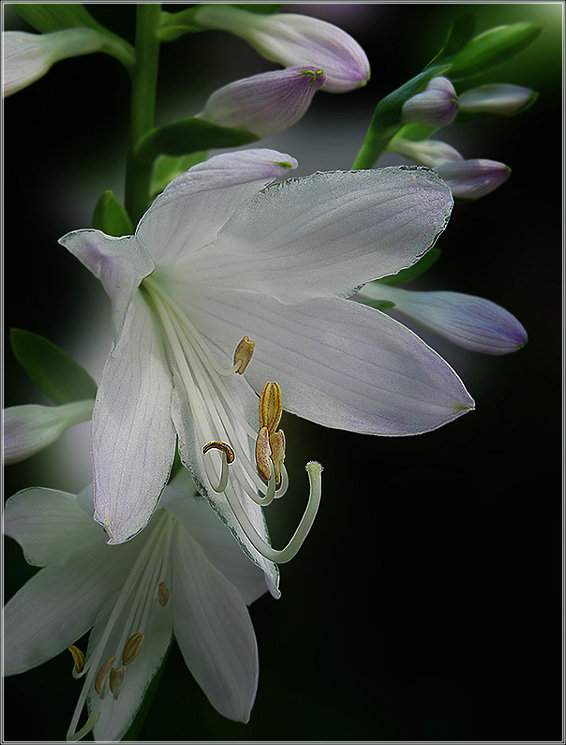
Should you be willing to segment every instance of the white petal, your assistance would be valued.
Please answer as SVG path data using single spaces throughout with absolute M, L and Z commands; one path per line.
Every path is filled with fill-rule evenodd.
M 373 297 L 393 301 L 397 310 L 461 346 L 472 350 L 489 354 L 500 355 L 516 351 L 526 343 L 527 337 L 525 329 L 513 315 L 500 306 L 486 299 L 455 292 L 413 292 L 394 287 L 385 287 L 377 284 L 365 286 L 363 294 L 368 289 Z
M 2 33 L 3 49 L 3 95 L 8 96 L 26 87 L 47 73 L 50 67 L 59 60 L 96 51 L 103 46 L 103 37 L 94 30 L 86 28 L 73 28 L 44 34 L 33 34 L 25 32 L 11 31 Z
M 267 589 L 263 572 L 242 552 L 229 531 L 213 512 L 206 501 L 199 498 L 188 497 L 169 503 L 166 507 L 180 522 L 185 529 L 198 544 L 208 559 L 240 592 L 244 601 L 248 605 L 265 593 Z
M 5 464 L 12 464 L 23 460 L 41 451 L 57 440 L 67 428 L 91 418 L 94 401 L 90 400 L 85 400 L 57 406 L 27 405 L 11 407 L 4 410 L 4 440 L 3 444 Z
M 255 341 L 254 358 L 244 374 L 258 392 L 266 380 L 277 380 L 282 388 L 284 409 L 326 426 L 369 434 L 392 435 L 416 434 L 436 429 L 471 409 L 474 404 L 460 379 L 446 362 L 411 331 L 385 314 L 356 302 L 337 298 L 307 300 L 295 305 L 282 305 L 272 298 L 251 293 L 209 293 L 207 297 L 194 294 L 190 297 L 193 321 L 214 343 L 226 347 L 229 339 L 246 334 Z
M 79 639 L 93 624 L 97 614 L 107 597 L 121 585 L 137 553 L 129 544 L 121 554 L 121 562 L 116 562 L 116 554 L 104 545 L 103 550 L 93 549 L 87 550 L 63 566 L 53 565 L 42 569 L 24 585 L 6 605 L 4 613 L 4 674 L 9 675 L 23 672 L 48 660 Z
M 245 604 L 236 588 L 207 560 L 202 550 L 180 525 L 175 534 L 172 549 L 173 571 L 171 599 L 175 635 L 187 665 L 213 706 L 225 717 L 238 721 L 248 721 L 255 697 L 258 680 L 258 666 L 257 647 L 253 627 Z
M 220 233 L 215 246 L 197 255 L 191 263 L 195 281 L 212 285 L 255 290 L 273 295 L 285 303 L 300 298 L 337 294 L 348 296 L 366 281 L 393 274 L 412 264 L 429 249 L 446 226 L 452 207 L 452 197 L 449 189 L 432 171 L 414 167 L 395 167 L 366 171 L 320 173 L 270 186 L 237 211 Z
M 117 338 L 122 328 L 129 305 L 142 279 L 150 274 L 154 268 L 153 261 L 141 243 L 133 235 L 119 238 L 108 236 L 100 231 L 91 229 L 70 232 L 58 240 L 64 246 L 84 264 L 102 283 L 112 302 L 113 312 L 114 338 Z
M 196 165 L 169 184 L 162 194 L 158 196 L 141 220 L 135 233 L 144 244 L 156 262 L 173 264 L 175 273 L 179 271 L 178 258 L 183 259 L 214 240 L 218 231 L 238 206 L 247 201 L 269 182 L 284 175 L 297 166 L 297 161 L 289 155 L 266 149 L 252 149 L 222 154 Z
M 100 384 L 93 416 L 93 430 L 92 445 L 95 482 L 95 519 L 107 530 L 110 543 L 119 543 L 129 539 L 143 528 L 150 519 L 170 472 L 175 448 L 175 433 L 170 414 L 172 383 L 162 343 L 149 310 L 139 294 L 132 301 L 121 336 L 106 363 Z
M 40 566 L 51 563 L 64 564 L 75 551 L 82 551 L 92 543 L 104 544 L 104 533 L 94 521 L 86 515 L 79 505 L 76 496 L 68 493 L 37 487 L 21 491 L 6 502 L 4 517 L 4 533 L 17 540 L 23 548 L 25 557 L 28 563 Z

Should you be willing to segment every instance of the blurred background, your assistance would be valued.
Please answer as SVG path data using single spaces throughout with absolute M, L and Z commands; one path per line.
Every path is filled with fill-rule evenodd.
M 334 431 L 284 415 L 292 491 L 267 514 L 275 546 L 286 544 L 304 507 L 308 487 L 303 463 L 313 458 L 325 465 L 323 500 L 315 525 L 299 555 L 281 570 L 281 600 L 265 595 L 251 607 L 260 653 L 260 683 L 251 721 L 246 726 L 225 720 L 209 705 L 174 646 L 140 734 L 140 740 L 451 740 L 560 740 L 562 720 L 561 366 L 562 358 L 562 3 L 319 4 L 286 4 L 284 11 L 317 16 L 342 27 L 360 42 L 369 56 L 373 75 L 366 88 L 340 96 L 319 92 L 305 118 L 290 130 L 258 143 L 296 156 L 301 176 L 317 170 L 349 169 L 362 142 L 377 101 L 418 73 L 439 50 L 455 17 L 472 9 L 480 32 L 498 24 L 538 21 L 545 27 L 531 48 L 473 83 L 504 82 L 528 86 L 541 93 L 535 105 L 519 117 L 451 127 L 440 135 L 468 158 L 482 157 L 505 162 L 514 170 L 506 185 L 482 200 L 458 206 L 439 244 L 443 256 L 417 288 L 452 290 L 488 297 L 518 316 L 530 335 L 526 348 L 508 357 L 489 357 L 462 350 L 424 331 L 420 334 L 453 365 L 476 400 L 477 410 L 436 432 L 412 438 L 375 438 Z M 58 63 L 42 80 L 4 101 L 5 406 L 47 402 L 26 378 L 10 351 L 8 329 L 16 327 L 42 334 L 71 354 L 98 380 L 111 345 L 109 303 L 99 283 L 56 242 L 66 231 L 91 226 L 92 211 L 101 192 L 110 188 L 122 199 L 129 110 L 128 76 L 116 60 L 98 53 Z M 221 32 L 205 32 L 162 45 L 157 106 L 157 124 L 199 112 L 212 91 L 233 80 L 274 68 L 241 40 Z M 80 691 L 66 652 L 38 669 L 4 680 L 6 740 L 62 740 Z M 5 497 L 33 484 L 77 492 L 90 480 L 88 423 L 70 430 L 57 444 L 28 461 L 5 469 Z M 96 19 L 133 42 L 135 4 L 87 4 Z M 5 602 L 33 574 L 15 541 L 5 539 Z M 9 4 L 3 4 L 5 30 L 31 30 Z M 404 162 L 386 155 L 378 165 Z

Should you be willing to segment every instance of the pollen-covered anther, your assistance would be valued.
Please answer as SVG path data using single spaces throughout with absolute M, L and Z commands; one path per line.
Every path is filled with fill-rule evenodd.
M 270 443 L 269 429 L 263 425 L 258 434 L 256 442 L 256 462 L 259 473 L 265 481 L 269 481 L 271 477 L 270 459 L 272 454 Z
M 274 471 L 276 483 L 280 485 L 281 479 L 281 471 L 285 456 L 285 438 L 283 430 L 279 430 L 269 435 L 269 442 L 271 450 L 271 459 Z
M 139 631 L 133 634 L 125 643 L 122 654 L 122 665 L 126 666 L 130 664 L 135 660 L 139 653 L 144 639 L 144 634 Z
M 125 673 L 124 667 L 116 668 L 112 667 L 110 671 L 109 678 L 109 687 L 115 699 L 117 699 L 120 687 L 123 681 Z
M 97 694 L 101 695 L 103 690 L 104 685 L 110 674 L 112 668 L 117 657 L 114 656 L 107 659 L 103 664 L 99 670 L 95 678 L 94 687 Z
M 72 656 L 74 664 L 74 671 L 78 674 L 82 673 L 84 669 L 85 661 L 85 656 L 83 652 L 77 647 L 74 645 L 70 645 L 68 649 Z
M 267 381 L 264 386 L 259 401 L 259 410 L 260 426 L 268 429 L 269 433 L 275 432 L 280 421 L 283 409 L 282 402 L 282 394 L 280 385 L 276 382 L 271 382 Z
M 234 354 L 234 367 L 239 363 L 239 368 L 234 370 L 235 373 L 242 375 L 247 367 L 252 358 L 253 353 L 255 346 L 255 342 L 251 340 L 245 335 L 236 347 Z
M 159 603 L 162 607 L 166 606 L 169 600 L 170 596 L 170 590 L 166 587 L 165 582 L 161 581 L 158 586 L 158 595 L 157 595 Z
M 219 441 L 214 441 L 206 444 L 203 448 L 203 454 L 206 454 L 209 450 L 213 449 L 217 449 L 221 451 L 226 456 L 226 460 L 229 465 L 234 461 L 235 457 L 234 451 L 232 449 L 229 445 L 223 442 Z

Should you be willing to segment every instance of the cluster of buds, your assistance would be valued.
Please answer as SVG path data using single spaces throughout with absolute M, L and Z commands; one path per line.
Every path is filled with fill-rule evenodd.
M 536 97 L 536 93 L 530 89 L 516 85 L 490 84 L 471 89 L 458 96 L 451 81 L 445 77 L 437 77 L 430 80 L 425 90 L 406 101 L 402 109 L 402 122 L 437 128 L 446 127 L 454 121 L 459 113 L 474 116 L 507 116 L 518 113 L 531 104 Z M 389 144 L 389 150 L 409 159 L 420 165 L 434 168 L 450 187 L 455 197 L 468 200 L 475 199 L 487 195 L 506 181 L 512 170 L 503 163 L 483 158 L 466 160 L 456 149 L 444 142 L 430 139 L 414 140 L 403 137 L 402 133 Z

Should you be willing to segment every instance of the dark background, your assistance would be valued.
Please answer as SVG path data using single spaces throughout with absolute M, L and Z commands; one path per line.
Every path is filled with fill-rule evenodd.
M 303 462 L 313 458 L 325 464 L 323 501 L 316 523 L 299 555 L 282 569 L 282 599 L 264 596 L 251 607 L 260 653 L 260 685 L 249 725 L 228 722 L 213 710 L 187 670 L 175 645 L 140 736 L 149 740 L 559 740 L 561 736 L 562 629 L 561 388 L 562 169 L 561 72 L 562 4 L 353 4 L 287 5 L 287 10 L 322 16 L 349 31 L 364 46 L 372 66 L 372 79 L 364 89 L 341 96 L 318 93 L 306 117 L 291 130 L 259 143 L 296 156 L 301 176 L 316 170 L 348 169 L 359 149 L 377 100 L 417 73 L 436 54 L 454 17 L 470 8 L 476 13 L 478 32 L 499 24 L 527 20 L 543 22 L 544 32 L 522 55 L 472 83 L 509 82 L 529 86 L 541 94 L 536 104 L 521 116 L 488 123 L 453 126 L 440 135 L 467 156 L 505 161 L 514 171 L 505 186 L 478 202 L 458 206 L 439 244 L 444 254 L 420 286 L 487 296 L 516 314 L 529 332 L 529 344 L 517 354 L 498 358 L 468 352 L 430 335 L 422 334 L 457 370 L 476 400 L 477 410 L 433 433 L 411 438 L 373 438 L 324 429 L 291 416 L 284 417 L 292 489 L 284 501 L 287 510 L 268 515 L 276 547 L 285 543 L 304 507 L 307 485 Z M 56 241 L 69 230 L 89 226 L 95 202 L 105 188 L 121 196 L 128 123 L 128 79 L 115 59 L 97 54 L 58 63 L 40 82 L 6 100 L 4 110 L 5 405 L 45 402 L 17 366 L 8 345 L 7 329 L 18 326 L 47 336 L 99 377 L 110 342 L 109 305 L 100 285 Z M 211 91 L 232 80 L 276 67 L 229 34 L 210 32 L 186 37 L 162 47 L 157 110 L 158 123 L 199 112 Z M 5 680 L 5 739 L 54 740 L 63 738 L 81 687 L 70 675 L 71 659 L 65 653 L 38 669 Z M 34 484 L 76 491 L 88 481 L 88 425 L 80 425 L 45 452 L 5 471 L 5 495 Z M 96 19 L 132 40 L 135 5 L 88 5 Z M 15 542 L 6 539 L 5 600 L 32 574 Z M 5 29 L 30 29 L 6 4 Z M 379 165 L 403 161 L 386 155 Z

